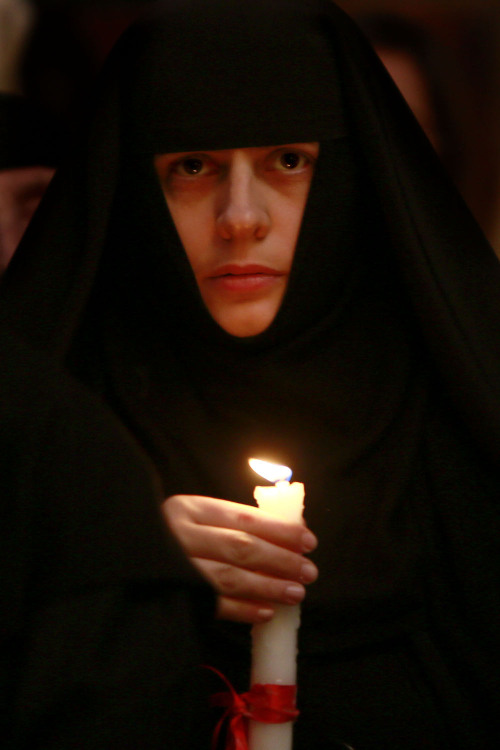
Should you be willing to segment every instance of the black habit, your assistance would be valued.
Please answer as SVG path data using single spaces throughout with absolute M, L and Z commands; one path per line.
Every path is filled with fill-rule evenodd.
M 0 334 L 0 354 L 3 365 L 0 377 L 0 582 L 0 746 L 5 750 L 123 750 L 199 747 L 209 731 L 208 714 L 199 663 L 203 658 L 203 635 L 205 623 L 213 618 L 213 594 L 191 566 L 167 532 L 159 508 L 160 494 L 154 471 L 129 434 L 99 399 L 3 330 Z

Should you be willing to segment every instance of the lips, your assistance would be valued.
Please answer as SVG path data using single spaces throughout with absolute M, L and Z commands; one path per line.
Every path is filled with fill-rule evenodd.
M 286 275 L 282 272 L 270 267 L 259 264 L 247 264 L 243 265 L 231 264 L 227 264 L 216 269 L 208 278 L 212 282 L 220 289 L 229 292 L 257 292 L 266 288 L 274 284 L 281 278 Z
M 254 275 L 258 274 L 274 276 L 280 276 L 284 274 L 282 272 L 267 266 L 256 264 L 248 264 L 242 265 L 232 264 L 228 264 L 218 268 L 215 272 L 210 275 L 210 278 L 218 278 L 222 276 L 239 276 Z

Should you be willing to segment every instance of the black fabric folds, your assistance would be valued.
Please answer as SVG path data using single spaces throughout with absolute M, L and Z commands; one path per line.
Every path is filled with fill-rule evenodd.
M 181 748 L 202 747 L 209 728 L 202 671 L 204 623 L 212 618 L 213 593 L 188 562 L 166 529 L 160 514 L 158 482 L 150 464 L 131 437 L 100 400 L 3 329 L 0 334 L 0 352 L 4 364 L 0 378 L 0 473 L 0 577 L 0 744 L 6 750 L 53 750 L 74 747 L 90 750 L 145 747 L 162 749 L 170 742 Z M 175 701 L 175 714 L 169 709 Z
M 106 67 L 92 119 L 73 158 L 58 174 L 6 275 L 0 300 L 0 314 L 33 346 L 46 349 L 90 387 L 100 392 L 147 452 L 161 474 L 164 494 L 197 493 L 249 503 L 255 482 L 245 462 L 252 454 L 287 464 L 306 486 L 306 519 L 320 539 L 314 557 L 321 574 L 304 601 L 299 650 L 299 720 L 296 727 L 296 750 L 345 742 L 358 750 L 480 748 L 499 739 L 498 465 L 500 456 L 500 273 L 496 259 L 385 70 L 352 22 L 328 0 L 172 0 L 162 3 L 123 36 Z M 206 311 L 154 174 L 152 157 L 160 152 L 285 144 L 298 141 L 320 141 L 320 154 L 302 224 L 287 292 L 274 322 L 259 336 L 237 340 L 221 330 Z M 247 688 L 248 628 L 219 626 L 213 631 L 212 660 L 241 689 Z

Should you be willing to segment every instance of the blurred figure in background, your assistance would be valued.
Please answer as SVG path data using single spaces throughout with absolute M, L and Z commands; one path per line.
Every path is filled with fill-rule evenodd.
M 20 240 L 54 173 L 55 167 L 58 162 L 61 145 L 61 134 L 54 121 L 40 108 L 22 96 L 21 71 L 29 37 L 35 20 L 34 6 L 25 0 L 0 0 L 0 277 L 7 266 Z
M 489 240 L 493 243 L 498 187 L 498 172 L 494 153 L 484 157 L 485 143 L 478 138 L 478 131 L 486 144 L 491 146 L 487 130 L 477 107 L 476 92 L 472 91 L 473 84 L 458 58 L 432 29 L 407 16 L 383 12 L 359 14 L 356 19 L 399 88 L 441 159 L 448 172 L 475 216 Z M 481 82 L 487 95 L 488 85 L 482 77 Z
M 34 7 L 28 0 L 0 0 L 0 91 L 11 93 L 21 93 L 21 74 L 22 62 L 25 52 L 29 35 L 34 25 L 36 14 Z
M 436 150 L 452 173 L 456 172 L 459 153 L 459 146 L 456 142 L 455 124 L 451 115 L 450 107 L 445 100 L 446 95 L 444 82 L 438 80 L 439 75 L 443 75 L 441 60 L 437 60 L 437 48 L 427 31 L 410 19 L 390 14 L 371 14 L 359 18 L 359 23 L 369 38 L 381 59 L 405 97 L 414 114 Z
M 27 226 L 53 176 L 62 148 L 62 140 L 55 122 L 31 102 L 18 95 L 0 93 L 0 275 L 2 275 L 16 249 Z

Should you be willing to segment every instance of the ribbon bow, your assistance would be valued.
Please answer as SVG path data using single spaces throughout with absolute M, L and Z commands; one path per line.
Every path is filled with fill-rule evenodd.
M 268 723 L 284 723 L 295 720 L 300 712 L 295 708 L 296 692 L 296 685 L 255 684 L 248 692 L 238 694 L 227 678 L 215 668 L 208 666 L 208 668 L 220 677 L 227 686 L 227 692 L 219 693 L 212 696 L 212 705 L 226 708 L 214 731 L 211 750 L 215 750 L 224 722 L 228 720 L 226 746 L 225 750 L 248 750 L 248 719 Z

